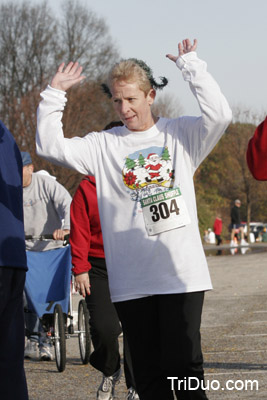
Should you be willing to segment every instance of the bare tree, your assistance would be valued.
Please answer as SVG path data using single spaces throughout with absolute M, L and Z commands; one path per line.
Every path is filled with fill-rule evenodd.
M 257 125 L 266 117 L 266 113 L 264 112 L 260 112 L 256 113 L 249 109 L 239 108 L 241 107 L 235 106 L 237 107 L 233 107 L 232 112 L 233 110 L 233 123 L 239 122 L 242 123 L 249 123 L 253 125 Z
M 176 118 L 180 116 L 183 112 L 183 109 L 178 99 L 170 94 L 168 93 L 166 94 L 162 94 L 156 95 L 159 97 L 157 97 L 152 109 L 154 114 L 157 116 L 159 116 L 167 118 Z
M 83 72 L 89 80 L 94 81 L 105 75 L 111 66 L 118 58 L 118 54 L 109 35 L 108 28 L 103 18 L 99 18 L 93 11 L 84 6 L 77 0 L 69 0 L 62 2 L 63 12 L 59 26 L 59 32 L 61 45 L 62 57 L 65 57 L 66 61 L 79 61 L 83 67 Z
M 105 80 L 107 72 L 118 57 L 118 53 L 109 35 L 109 31 L 106 23 L 87 7 L 83 6 L 76 0 L 62 3 L 63 11 L 59 20 L 54 17 L 52 12 L 45 0 L 41 4 L 35 5 L 26 1 L 20 4 L 13 1 L 6 1 L 0 8 L 0 50 L 1 54 L 0 63 L 0 117 L 5 123 L 13 134 L 21 150 L 26 150 L 30 151 L 37 169 L 46 169 L 57 177 L 72 192 L 80 179 L 72 172 L 53 166 L 35 155 L 36 110 L 40 99 L 40 92 L 47 85 L 61 62 L 78 61 L 83 65 L 86 81 L 68 92 L 69 101 L 64 116 L 64 128 L 68 137 L 83 135 L 89 131 L 102 129 L 114 116 L 113 109 L 108 98 L 101 92 L 100 85 Z
M 13 132 L 16 131 L 16 122 L 12 115 L 14 102 L 19 103 L 19 99 L 36 87 L 40 87 L 50 71 L 55 57 L 55 48 L 54 44 L 56 28 L 56 24 L 50 16 L 46 2 L 34 7 L 25 2 L 18 6 L 15 2 L 9 2 L 2 5 L 0 9 L 0 49 L 1 53 L 0 64 L 0 95 L 1 117 L 8 125 Z

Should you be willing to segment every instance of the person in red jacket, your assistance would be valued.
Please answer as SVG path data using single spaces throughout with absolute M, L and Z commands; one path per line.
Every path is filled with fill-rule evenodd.
M 86 176 L 81 182 L 73 198 L 71 205 L 71 222 L 70 239 L 73 269 L 72 270 L 75 276 L 75 287 L 78 292 L 85 297 L 90 317 L 90 329 L 94 350 L 90 356 L 90 362 L 93 367 L 102 372 L 103 378 L 101 383 L 97 392 L 97 399 L 102 400 L 113 398 L 115 385 L 118 381 L 121 375 L 121 370 L 118 337 L 122 331 L 115 307 L 111 301 L 110 296 L 101 228 L 97 202 L 95 178 L 92 176 Z M 124 339 L 124 367 L 126 383 L 128 391 L 127 399 L 139 399 L 134 387 L 135 387 L 129 353 L 127 344 Z M 90 286 L 90 291 L 86 290 Z
M 251 173 L 255 179 L 263 181 L 267 181 L 267 117 L 256 129 L 253 136 L 250 140 L 248 144 L 247 153 L 247 163 Z
M 215 234 L 217 245 L 220 245 L 222 241 L 221 237 L 222 227 L 222 220 L 220 215 L 218 214 L 214 222 L 213 230 Z

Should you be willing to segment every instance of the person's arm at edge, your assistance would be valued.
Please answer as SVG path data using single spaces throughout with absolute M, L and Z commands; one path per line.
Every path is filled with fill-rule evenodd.
M 257 127 L 252 138 L 249 141 L 246 154 L 248 167 L 251 173 L 255 179 L 263 181 L 267 180 L 267 116 L 264 121 Z
M 70 206 L 72 199 L 69 193 L 65 188 L 65 187 L 58 182 L 54 180 L 52 180 L 47 188 L 50 192 L 50 195 L 53 202 L 54 207 L 60 219 L 64 221 L 63 227 L 61 227 L 53 232 L 53 236 L 54 240 L 64 240 L 64 236 L 70 233 Z

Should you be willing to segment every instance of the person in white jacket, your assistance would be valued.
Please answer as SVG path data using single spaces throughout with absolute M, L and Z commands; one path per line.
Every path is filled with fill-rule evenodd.
M 61 119 L 66 101 L 66 90 L 83 80 L 82 67 L 77 63 L 61 64 L 47 89 L 41 94 L 42 100 L 38 108 L 36 145 L 38 154 L 53 162 L 76 170 L 81 173 L 95 175 L 98 201 L 110 287 L 111 298 L 116 308 L 129 344 L 138 394 L 141 400 L 168 400 L 174 398 L 173 389 L 179 399 L 207 399 L 203 386 L 204 376 L 200 336 L 200 326 L 204 292 L 213 289 L 199 232 L 193 178 L 194 172 L 220 139 L 232 118 L 231 110 L 217 83 L 207 71 L 206 63 L 196 56 L 197 40 L 184 39 L 178 46 L 178 57 L 167 53 L 167 58 L 174 61 L 183 74 L 199 104 L 201 112 L 201 117 L 182 117 L 175 119 L 158 118 L 151 111 L 157 88 L 165 86 L 167 81 L 163 77 L 161 85 L 156 83 L 151 70 L 144 62 L 134 59 L 122 60 L 111 69 L 107 84 L 115 109 L 124 126 L 100 132 L 92 132 L 83 137 L 64 138 Z M 83 289 L 89 291 L 89 282 L 79 282 Z M 194 382 L 194 388 L 190 388 L 189 382 Z

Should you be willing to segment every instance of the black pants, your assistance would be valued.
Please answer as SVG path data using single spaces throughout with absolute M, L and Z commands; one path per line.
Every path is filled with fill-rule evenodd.
M 25 280 L 25 275 L 26 271 L 18 268 L 4 267 L 0 267 L 0 399 L 17 400 L 27 400 L 28 396 L 27 387 L 24 369 L 24 321 L 23 298 L 23 291 Z
M 100 371 L 106 376 L 112 376 L 120 367 L 120 358 L 118 337 L 122 331 L 121 325 L 115 307 L 111 301 L 108 283 L 108 278 L 104 259 L 98 258 L 88 258 L 92 265 L 89 275 L 91 286 L 91 294 L 86 296 L 86 300 L 90 318 L 90 329 L 94 350 L 90 356 L 90 362 L 92 366 Z M 127 343 L 124 339 L 124 368 L 126 383 L 127 387 L 135 387 L 132 370 L 131 361 Z
M 191 399 L 207 399 L 205 393 L 201 388 L 200 382 L 204 383 L 203 360 L 201 348 L 200 330 L 201 316 L 204 297 L 204 292 L 164 295 L 156 295 L 139 299 L 115 303 L 118 314 L 122 324 L 124 334 L 128 340 L 137 390 L 141 400 L 173 400 L 172 381 L 167 377 L 175 377 L 179 378 L 174 382 L 174 388 L 178 400 Z M 177 385 L 178 379 L 182 380 L 189 377 L 194 377 L 194 383 L 198 379 L 200 386 L 198 390 L 187 390 L 180 385 L 179 390 Z
M 216 237 L 216 241 L 217 243 L 215 244 L 220 245 L 222 241 L 222 240 L 220 235 L 216 234 L 215 237 Z

